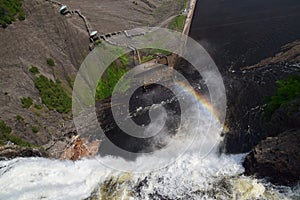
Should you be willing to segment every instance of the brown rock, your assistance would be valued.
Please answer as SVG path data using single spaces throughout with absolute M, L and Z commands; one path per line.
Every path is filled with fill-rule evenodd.
M 84 157 L 91 157 L 95 156 L 98 152 L 100 144 L 100 141 L 98 140 L 94 141 L 90 143 L 85 139 L 81 139 L 80 137 L 76 136 L 73 139 L 73 140 L 62 154 L 60 158 L 63 159 L 67 159 L 74 160 L 72 161 L 78 160 Z

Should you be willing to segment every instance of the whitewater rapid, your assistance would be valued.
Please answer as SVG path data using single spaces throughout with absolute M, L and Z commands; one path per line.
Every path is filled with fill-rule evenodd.
M 170 199 L 290 199 L 300 197 L 299 192 L 297 193 L 290 188 L 281 187 L 281 194 L 279 189 L 269 184 L 262 181 L 242 176 L 244 170 L 241 164 L 245 154 L 237 155 L 219 155 L 213 154 L 209 155 L 204 159 L 199 159 L 196 153 L 187 153 L 170 166 L 160 170 L 149 173 L 137 173 L 139 174 L 118 171 L 103 166 L 99 160 L 104 158 L 85 159 L 74 162 L 70 161 L 64 161 L 41 158 L 19 158 L 7 161 L 0 162 L 0 199 L 14 200 L 18 199 L 22 200 L 37 199 L 65 200 L 84 199 L 92 195 L 101 199 L 162 199 L 167 197 Z M 154 160 L 141 159 L 135 163 L 137 168 L 141 165 L 155 164 Z M 117 158 L 107 157 L 103 159 L 110 159 L 112 166 Z

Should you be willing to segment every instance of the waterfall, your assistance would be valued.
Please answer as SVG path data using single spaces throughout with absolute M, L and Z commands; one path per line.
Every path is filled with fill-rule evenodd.
M 209 130 L 205 138 L 199 138 L 193 142 L 191 146 L 179 157 L 167 166 L 156 170 L 137 173 L 133 171 L 129 171 L 123 172 L 115 169 L 117 164 L 125 167 L 123 169 L 146 169 L 151 165 L 159 165 L 160 162 L 164 162 L 166 157 L 173 156 L 169 154 L 162 154 L 162 150 L 158 150 L 150 154 L 140 156 L 134 161 L 128 161 L 119 157 L 108 156 L 102 157 L 98 156 L 92 159 L 84 159 L 77 161 L 66 161 L 42 158 L 19 158 L 0 162 L 0 199 L 53 199 L 57 200 L 61 199 L 65 200 L 84 199 L 90 197 L 102 199 L 289 199 L 293 197 L 300 197 L 300 189 L 296 190 L 286 187 L 276 187 L 265 181 L 243 176 L 242 174 L 244 170 L 241 164 L 246 154 L 232 155 L 219 155 L 216 146 L 211 147 L 216 141 L 220 143 L 220 138 L 216 138 L 213 132 L 218 130 L 218 125 Z M 205 119 L 202 126 L 195 127 L 193 123 L 187 124 L 180 129 L 176 135 L 170 138 L 172 144 L 169 148 L 179 148 L 189 143 L 193 139 L 189 136 L 195 132 L 198 133 L 204 130 Z M 201 116 L 191 110 L 187 110 L 190 114 L 190 119 L 188 121 L 192 122 L 197 117 L 201 117 L 205 116 L 202 112 Z M 201 149 L 210 148 L 209 153 L 201 154 Z M 211 135 L 215 137 L 207 137 Z

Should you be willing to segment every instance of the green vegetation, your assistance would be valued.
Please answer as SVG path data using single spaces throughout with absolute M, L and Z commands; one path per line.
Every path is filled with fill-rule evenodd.
M 116 85 L 122 78 L 127 72 L 129 69 L 129 60 L 130 56 L 128 54 L 124 54 L 121 56 L 108 67 L 103 75 L 100 79 L 97 86 L 96 93 L 96 100 L 103 100 L 107 98 L 111 97 L 112 93 L 113 92 Z M 166 56 L 172 54 L 172 52 L 166 50 L 158 49 L 142 49 L 144 50 L 140 50 L 140 55 L 142 55 L 142 63 L 146 62 L 153 59 L 155 55 L 164 56 Z M 122 84 L 121 88 L 117 88 L 117 92 L 123 93 L 127 91 L 129 89 L 131 80 L 127 80 Z M 118 55 L 122 54 L 122 49 L 115 49 L 115 53 Z
M 142 56 L 142 63 L 144 63 L 151 60 L 155 58 L 155 56 L 168 56 L 172 54 L 173 53 L 167 50 L 159 49 L 142 49 L 141 51 L 140 49 L 140 53 L 144 56 Z
M 4 121 L 0 120 L 0 130 L 1 134 L 10 134 L 12 130 L 9 126 L 6 125 Z
M 23 105 L 23 108 L 28 108 L 33 104 L 33 100 L 29 97 L 24 97 L 20 99 L 22 100 L 21 101 Z
M 159 49 L 144 49 L 140 51 L 148 55 L 152 55 L 152 56 L 154 55 L 167 56 L 172 54 L 173 53 L 167 50 Z
M 129 67 L 129 57 L 128 55 L 124 53 L 124 50 L 120 48 L 115 48 L 113 53 L 116 55 L 121 55 L 118 59 L 111 64 L 106 70 L 104 74 L 100 79 L 98 83 L 95 96 L 96 96 L 96 100 L 102 100 L 111 96 L 115 86 L 125 73 L 129 70 L 128 65 Z M 127 84 L 123 86 L 125 88 L 118 88 L 120 92 L 121 91 L 127 90 L 129 86 Z
M 155 57 L 152 55 L 146 55 L 148 56 L 143 56 L 142 59 L 142 63 L 148 62 L 149 61 L 153 59 Z
M 32 126 L 31 128 L 34 133 L 38 133 L 39 131 L 39 127 L 36 126 Z
M 7 126 L 4 121 L 0 120 L 0 145 L 4 145 L 9 141 L 17 145 L 25 147 L 35 147 L 32 144 L 15 135 L 13 135 L 11 134 L 12 130 L 11 127 Z
M 264 112 L 265 118 L 270 121 L 272 115 L 274 111 L 281 107 L 285 106 L 292 101 L 300 98 L 300 76 L 293 76 L 285 80 L 283 80 L 277 81 L 277 82 L 279 86 L 274 96 L 267 98 L 267 105 Z
M 49 66 L 55 66 L 55 63 L 53 59 L 51 58 L 47 58 L 47 60 L 46 61 Z
M 16 120 L 21 121 L 25 120 L 24 119 L 22 116 L 18 115 L 16 115 Z
M 42 105 L 38 104 L 34 104 L 34 108 L 39 109 L 37 110 L 41 110 L 43 108 Z
M 180 16 L 175 17 L 172 21 L 169 26 L 170 29 L 181 32 L 183 29 L 186 17 L 187 16 L 182 15 L 178 15 Z
M 19 11 L 18 18 L 20 21 L 26 20 L 25 19 L 25 15 L 23 11 L 21 11 L 20 13 Z
M 38 68 L 34 66 L 31 66 L 29 70 L 30 72 L 34 74 L 38 74 L 39 72 Z
M 0 25 L 4 28 L 6 27 L 13 22 L 16 21 L 16 15 L 19 20 L 24 20 L 25 18 L 25 17 L 22 6 L 22 1 L 20 0 L 0 0 Z
M 96 46 L 102 44 L 102 41 L 99 39 L 95 41 L 94 45 Z
M 184 8 L 185 10 L 188 6 L 189 0 L 184 0 Z
M 70 75 L 67 76 L 67 81 L 70 87 L 73 88 L 74 83 L 75 79 L 74 76 Z
M 65 91 L 62 87 L 60 83 L 60 81 L 54 82 L 45 77 L 46 76 L 41 75 L 34 80 L 35 85 L 39 91 L 42 99 L 42 102 L 51 110 L 55 110 L 61 113 L 67 113 L 72 110 L 71 109 L 72 105 L 72 100 L 71 98 Z
M 121 67 L 117 67 L 115 62 L 107 68 L 105 72 L 105 75 L 100 78 L 96 91 L 96 99 L 98 99 L 102 100 L 111 96 L 115 86 L 117 83 L 128 70 L 128 67 L 123 66 Z M 123 89 L 126 90 L 126 89 L 127 88 Z

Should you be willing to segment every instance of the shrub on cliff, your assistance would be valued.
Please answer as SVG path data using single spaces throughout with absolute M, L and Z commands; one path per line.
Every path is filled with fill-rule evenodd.
M 34 66 L 31 66 L 29 70 L 32 74 L 38 74 L 39 72 L 38 68 Z
M 20 115 L 16 115 L 16 120 L 19 121 L 24 121 L 24 118 Z
M 284 80 L 277 81 L 277 82 L 279 86 L 277 90 L 275 95 L 267 99 L 267 105 L 264 111 L 264 114 L 267 120 L 270 120 L 274 111 L 281 107 L 285 106 L 292 101 L 296 99 L 300 98 L 300 76 L 293 76 L 289 78 Z M 294 107 L 298 108 L 299 105 Z
M 126 53 L 118 58 L 119 64 L 119 66 L 117 66 L 117 61 L 114 61 L 106 70 L 104 74 L 100 79 L 97 86 L 96 93 L 96 99 L 98 99 L 102 100 L 111 96 L 115 86 L 122 77 L 128 70 L 129 61 L 128 56 Z M 129 83 L 121 87 L 123 87 L 124 88 L 119 88 L 119 91 L 125 91 L 128 89 Z M 118 49 L 115 51 L 121 51 L 117 53 L 122 53 L 122 49 Z
M 17 16 L 19 20 L 24 20 L 25 18 L 25 16 L 22 7 L 22 1 L 20 0 L 0 0 L 0 25 L 5 28 L 6 27 L 17 19 L 15 17 Z
M 39 131 L 39 127 L 36 126 L 32 126 L 31 128 L 34 133 L 38 133 Z
M 55 63 L 53 59 L 51 58 L 47 58 L 47 60 L 46 61 L 49 66 L 55 66 Z
M 41 76 L 35 78 L 34 82 L 36 87 L 39 91 L 41 96 L 42 102 L 51 110 L 55 110 L 61 113 L 67 113 L 71 111 L 72 101 L 71 97 L 68 95 L 61 85 L 60 82 L 54 82 L 45 77 L 46 76 L 41 75 Z
M 22 99 L 21 97 L 21 101 L 22 103 L 24 108 L 28 108 L 33 104 L 33 100 L 29 97 L 23 97 Z
M 12 130 L 11 127 L 7 126 L 5 122 L 1 120 L 0 121 L 0 145 L 4 145 L 9 141 L 17 145 L 27 147 L 32 147 L 34 146 L 30 143 L 15 135 L 13 135 L 11 134 Z

